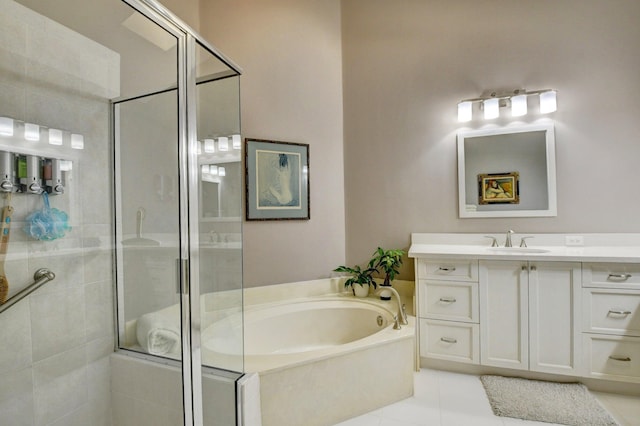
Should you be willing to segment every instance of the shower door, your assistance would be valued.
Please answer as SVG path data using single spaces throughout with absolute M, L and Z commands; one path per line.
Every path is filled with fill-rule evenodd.
M 165 52 L 176 49 L 175 61 L 151 65 L 150 74 L 139 75 L 139 83 L 145 90 L 113 102 L 113 123 L 115 146 L 115 205 L 118 305 L 118 346 L 139 359 L 153 361 L 156 365 L 137 364 L 137 369 L 149 368 L 149 376 L 141 378 L 152 383 L 165 374 L 172 375 L 159 365 L 181 366 L 181 380 L 176 380 L 175 368 L 172 377 L 162 383 L 169 386 L 168 395 L 172 425 L 182 413 L 184 424 L 226 426 L 236 425 L 236 382 L 242 375 L 242 324 L 241 273 L 235 279 L 237 293 L 231 297 L 216 294 L 217 288 L 206 285 L 201 296 L 201 282 L 212 282 L 207 272 L 200 274 L 201 264 L 216 264 L 223 246 L 213 251 L 201 245 L 200 217 L 201 153 L 199 111 L 205 109 L 226 110 L 229 102 L 236 106 L 240 97 L 236 89 L 234 100 L 198 97 L 197 77 L 212 83 L 228 77 L 238 81 L 238 72 L 210 47 L 187 29 L 182 33 L 173 46 L 166 39 Z M 236 364 L 213 362 L 202 375 L 201 332 L 219 319 L 217 299 L 232 300 L 230 309 L 240 317 L 240 334 L 236 328 L 229 341 L 236 350 Z M 208 117 L 208 133 L 226 131 L 225 116 Z M 239 249 L 240 231 L 239 226 L 225 233 L 217 244 L 235 244 Z M 175 82 L 164 81 L 154 87 L 148 86 L 156 73 L 165 74 L 174 72 Z M 239 109 L 232 108 L 231 129 L 239 136 Z M 231 205 L 221 196 L 222 205 Z M 201 318 L 201 311 L 210 313 Z

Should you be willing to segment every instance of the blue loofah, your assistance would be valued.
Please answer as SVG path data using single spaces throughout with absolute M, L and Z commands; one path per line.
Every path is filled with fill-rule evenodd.
M 44 204 L 43 208 L 29 214 L 26 218 L 26 224 L 22 230 L 36 240 L 49 241 L 64 237 L 65 233 L 72 230 L 68 223 L 68 215 L 64 212 L 58 209 L 50 207 L 47 191 L 42 194 Z

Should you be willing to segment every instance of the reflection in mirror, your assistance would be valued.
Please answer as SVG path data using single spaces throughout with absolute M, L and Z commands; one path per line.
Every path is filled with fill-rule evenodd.
M 212 163 L 201 164 L 200 194 L 201 206 L 200 216 L 203 221 L 218 218 L 225 218 L 229 220 L 237 219 L 239 221 L 241 214 L 241 204 L 239 201 L 239 194 L 241 194 L 241 169 L 239 160 L 234 162 Z
M 553 124 L 539 124 L 458 132 L 458 170 L 459 216 L 463 218 L 496 217 L 548 217 L 557 215 L 555 167 L 555 142 Z

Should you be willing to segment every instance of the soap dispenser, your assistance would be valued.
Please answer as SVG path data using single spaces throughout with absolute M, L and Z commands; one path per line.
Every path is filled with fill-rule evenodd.
M 0 192 L 4 192 L 7 193 L 15 191 L 17 189 L 15 183 L 15 171 L 14 167 L 15 159 L 13 153 L 4 151 L 0 151 Z
M 64 193 L 64 186 L 62 182 L 61 160 L 57 159 L 45 159 L 44 164 L 43 171 L 45 186 L 47 192 L 52 195 L 60 195 Z
M 21 192 L 39 194 L 42 192 L 41 177 L 41 157 L 30 155 L 25 156 L 19 156 L 18 163 Z

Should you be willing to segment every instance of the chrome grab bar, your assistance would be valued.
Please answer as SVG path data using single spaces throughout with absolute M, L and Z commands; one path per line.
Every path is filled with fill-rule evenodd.
M 55 278 L 55 274 L 47 268 L 42 268 L 37 270 L 34 274 L 34 282 L 29 285 L 20 291 L 10 298 L 4 303 L 0 305 L 0 313 L 4 311 L 22 299 L 27 296 L 47 282 L 51 281 Z

